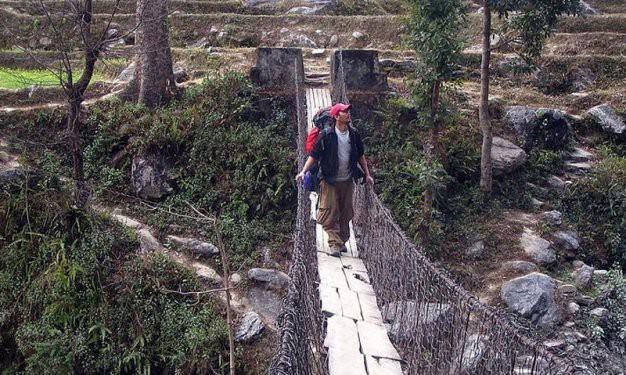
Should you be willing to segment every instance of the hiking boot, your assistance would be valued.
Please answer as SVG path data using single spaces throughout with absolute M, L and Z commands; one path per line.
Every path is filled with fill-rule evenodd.
M 345 253 L 349 252 L 348 251 L 347 247 L 344 245 L 340 248 L 340 252 Z

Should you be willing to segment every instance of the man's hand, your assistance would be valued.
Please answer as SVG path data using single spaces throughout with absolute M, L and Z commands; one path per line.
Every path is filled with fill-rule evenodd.
M 371 175 L 367 175 L 365 178 L 365 180 L 366 184 L 370 185 L 374 185 L 374 180 L 372 176 Z
M 303 181 L 305 172 L 301 171 L 301 172 L 297 174 L 295 180 L 296 178 L 296 182 L 300 182 Z

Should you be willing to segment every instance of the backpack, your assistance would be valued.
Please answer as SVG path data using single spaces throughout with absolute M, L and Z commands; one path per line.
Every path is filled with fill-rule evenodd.
M 322 131 L 334 125 L 335 119 L 330 114 L 330 107 L 320 108 L 314 116 L 312 121 L 313 121 L 314 126 L 308 134 L 305 146 L 306 152 L 310 155 L 313 150 Z M 307 191 L 317 191 L 319 187 L 319 181 L 318 176 L 319 166 L 315 165 L 312 169 L 305 174 L 304 179 L 304 186 Z
M 335 124 L 335 120 L 330 114 L 330 107 L 325 107 L 327 108 L 322 108 L 314 115 L 313 120 L 314 127 L 309 133 L 307 137 L 305 147 L 307 154 L 310 154 L 313 150 L 320 134 L 322 130 Z

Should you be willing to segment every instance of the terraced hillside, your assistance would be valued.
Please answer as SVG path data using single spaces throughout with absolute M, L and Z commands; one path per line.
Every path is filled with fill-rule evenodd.
M 299 1 L 279 2 L 277 6 L 247 6 L 252 1 L 193 1 L 175 0 L 170 3 L 171 41 L 178 66 L 194 78 L 213 72 L 231 69 L 245 71 L 254 64 L 254 48 L 260 46 L 300 47 L 305 49 L 306 65 L 313 72 L 328 71 L 329 50 L 335 48 L 370 48 L 382 50 L 382 58 L 393 60 L 387 64 L 399 84 L 415 58 L 403 45 L 403 23 L 405 8 L 401 1 L 381 2 L 341 1 L 334 7 L 315 4 L 324 2 Z M 523 80 L 525 89 L 512 93 L 496 81 L 494 93 L 520 104 L 529 104 L 557 102 L 571 110 L 584 103 L 607 101 L 617 105 L 623 104 L 626 46 L 626 11 L 619 0 L 588 1 L 591 10 L 585 18 L 567 18 L 560 22 L 556 34 L 547 42 L 543 64 L 546 72 L 556 75 L 573 71 L 582 71 L 593 76 L 593 81 L 585 90 L 588 96 L 545 95 L 535 88 L 531 78 L 516 78 L 516 84 Z M 0 1 L 0 18 L 3 28 L 0 38 L 0 66 L 15 69 L 35 69 L 38 65 L 33 58 L 49 62 L 56 58 L 49 40 L 43 33 L 47 20 L 40 2 Z M 98 96 L 113 88 L 115 79 L 129 62 L 134 49 L 132 37 L 109 47 L 108 58 L 96 67 L 105 90 L 95 90 Z M 463 32 L 468 39 L 466 64 L 467 78 L 465 89 L 473 102 L 477 88 L 476 70 L 479 64 L 479 37 L 480 15 L 475 12 L 477 4 L 469 4 L 467 27 Z M 135 22 L 134 1 L 120 1 L 95 1 L 96 20 L 106 20 L 114 13 L 114 30 L 119 33 L 132 29 Z M 36 104 L 56 96 L 54 88 L 46 88 L 33 95 L 32 90 L 13 91 L 1 90 L 5 104 L 16 107 Z M 496 56 L 495 68 L 508 81 L 516 60 L 514 56 L 503 53 Z M 60 2 L 49 0 L 43 3 L 53 18 Z M 73 63 L 79 65 L 81 56 L 77 53 Z

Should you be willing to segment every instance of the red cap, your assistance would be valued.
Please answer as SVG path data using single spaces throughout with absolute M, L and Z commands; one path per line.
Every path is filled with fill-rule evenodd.
M 333 105 L 330 110 L 330 115 L 335 118 L 338 117 L 340 112 L 350 110 L 352 106 L 351 104 L 338 103 L 334 105 Z

